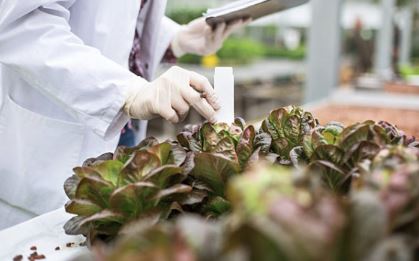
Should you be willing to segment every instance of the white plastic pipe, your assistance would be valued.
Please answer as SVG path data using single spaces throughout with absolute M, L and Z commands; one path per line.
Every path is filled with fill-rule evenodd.
M 216 114 L 216 121 L 218 122 L 233 123 L 235 115 L 234 110 L 234 81 L 233 68 L 229 67 L 215 67 L 214 82 L 214 88 L 216 93 L 218 97 L 221 108 Z

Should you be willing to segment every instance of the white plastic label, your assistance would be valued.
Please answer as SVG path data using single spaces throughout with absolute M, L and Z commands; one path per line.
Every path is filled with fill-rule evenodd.
M 216 122 L 224 122 L 230 124 L 234 122 L 234 81 L 233 68 L 229 67 L 215 67 L 214 84 L 214 88 L 216 93 L 218 97 L 221 108 L 216 114 Z

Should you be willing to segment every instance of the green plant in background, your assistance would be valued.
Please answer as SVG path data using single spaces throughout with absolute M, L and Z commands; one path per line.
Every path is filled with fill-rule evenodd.
M 306 55 L 306 51 L 305 46 L 301 46 L 294 50 L 289 50 L 282 47 L 267 45 L 257 41 L 247 38 L 233 37 L 235 38 L 230 38 L 225 41 L 223 46 L 217 53 L 218 58 L 220 59 L 220 63 L 226 65 L 239 65 L 248 64 L 258 59 L 264 58 L 271 59 L 279 58 L 293 60 L 303 60 Z M 188 54 L 178 59 L 178 63 L 193 64 L 200 64 L 202 60 L 202 57 L 197 55 Z
M 177 9 L 170 11 L 167 15 L 168 17 L 177 23 L 182 25 L 191 22 L 191 21 L 200 17 L 206 12 L 206 9 L 199 9 L 183 8 L 179 8 L 181 9 Z
M 269 58 L 280 58 L 294 60 L 303 60 L 306 56 L 306 49 L 304 45 L 301 46 L 293 50 L 289 50 L 285 48 L 276 46 L 266 46 L 265 48 L 264 57 Z
M 407 79 L 411 76 L 419 76 L 419 66 L 413 67 L 415 66 L 411 66 L 403 65 L 405 66 L 400 66 L 400 68 L 399 68 L 401 76 L 405 79 Z
M 239 38 L 231 37 L 225 41 L 222 48 L 217 52 L 217 56 L 220 58 L 222 63 L 235 64 L 246 64 L 254 60 L 254 59 L 262 57 L 264 54 L 264 46 L 262 43 L 246 38 Z

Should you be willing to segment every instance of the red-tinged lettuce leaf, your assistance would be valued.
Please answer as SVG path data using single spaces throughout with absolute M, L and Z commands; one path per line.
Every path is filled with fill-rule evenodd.
M 355 146 L 363 141 L 369 141 L 374 143 L 380 146 L 383 146 L 390 143 L 390 140 L 382 127 L 376 124 L 372 121 L 367 121 L 360 124 L 355 124 L 344 129 L 339 138 L 338 145 L 340 147 L 344 150 L 347 151 L 351 150 L 353 146 Z
M 101 178 L 101 175 L 97 171 L 90 167 L 75 167 L 74 169 L 73 167 L 73 171 L 78 177 L 82 178 L 87 177 L 96 177 Z
M 282 137 L 284 137 L 283 130 L 284 125 L 289 117 L 289 115 L 288 108 L 283 107 L 276 110 L 272 111 L 268 117 L 269 121 L 273 126 L 275 128 L 276 132 L 280 131 Z
M 193 152 L 188 152 L 186 156 L 185 162 L 184 163 L 182 167 L 183 167 L 183 172 L 185 175 L 189 175 L 191 173 L 195 166 L 195 153 Z
M 358 144 L 353 146 L 350 150 L 346 152 L 344 160 L 346 162 L 351 161 L 354 166 L 357 163 L 367 159 L 370 160 L 375 157 L 380 150 L 380 146 L 373 142 L 367 141 L 363 141 Z
M 113 158 L 113 154 L 111 153 L 105 153 L 96 158 L 90 158 L 84 161 L 83 165 L 81 166 L 86 167 L 96 166 L 94 165 L 99 164 L 105 161 L 112 160 Z
M 316 149 L 311 159 L 311 161 L 321 160 L 324 161 L 328 161 L 339 166 L 343 164 L 344 162 L 345 152 L 341 149 L 338 147 L 334 145 L 321 145 L 316 148 Z
M 317 123 L 311 114 L 302 110 L 301 108 L 289 106 L 291 107 L 282 108 L 272 111 L 268 118 L 263 122 L 261 127 L 262 131 L 269 134 L 272 138 L 271 151 L 281 156 L 281 160 L 285 161 L 289 161 L 289 152 L 295 147 L 303 145 L 304 137 L 311 134 L 312 130 L 317 126 Z
M 180 166 L 184 163 L 186 159 L 187 153 L 177 142 L 172 142 L 171 145 L 171 150 L 169 158 L 168 164 L 173 164 L 179 166 Z
M 124 223 L 126 221 L 125 217 L 118 213 L 111 210 L 106 209 L 93 215 L 83 219 L 80 223 L 80 227 L 89 226 L 94 228 L 89 231 L 95 231 L 95 236 L 101 236 L 105 235 L 108 236 L 115 235 Z M 93 241 L 93 238 L 89 239 Z
M 129 147 L 121 146 L 116 149 L 113 159 L 116 160 L 120 161 L 125 164 L 136 152 L 143 150 L 145 150 L 149 148 L 159 144 L 159 143 L 157 139 L 153 137 L 149 137 L 149 138 L 144 139 L 141 143 L 134 147 Z
M 246 127 L 246 123 L 244 119 L 239 117 L 237 117 L 236 119 L 235 117 L 234 124 L 234 125 L 238 126 L 241 130 L 244 130 Z
M 120 179 L 118 183 L 122 185 L 133 183 L 143 180 L 144 176 L 151 172 L 153 170 L 161 166 L 161 162 L 157 155 L 146 151 L 138 151 L 126 164 L 125 168 L 121 172 Z
M 181 205 L 193 205 L 201 203 L 208 197 L 208 191 L 204 190 L 197 189 L 194 187 L 193 186 L 193 190 L 189 193 L 182 195 L 182 197 L 178 200 Z
M 340 238 L 345 228 L 346 222 L 345 215 L 338 201 L 334 198 L 330 196 L 324 196 L 314 201 L 305 200 L 299 201 L 297 197 L 289 198 L 279 198 L 271 204 L 269 211 L 269 216 L 274 222 L 271 226 L 273 231 L 280 231 L 275 238 L 279 248 L 283 250 L 290 260 L 339 260 L 337 253 L 339 249 Z
M 223 196 L 225 192 L 225 187 L 227 182 L 230 178 L 238 173 L 240 169 L 238 164 L 226 158 L 208 153 L 201 153 L 195 156 L 195 167 L 191 175 L 198 180 L 202 182 L 207 185 L 211 189 L 214 194 L 219 196 Z
M 376 246 L 387 236 L 388 230 L 388 220 L 386 211 L 377 194 L 367 190 L 363 190 L 356 193 L 351 194 L 350 199 L 350 203 L 348 217 L 348 230 L 346 236 L 345 243 L 348 247 L 348 253 L 347 254 L 350 260 L 368 260 L 366 258 L 372 249 Z
M 216 131 L 213 126 L 209 123 L 204 123 L 200 130 L 201 139 L 203 143 L 202 144 L 202 150 L 205 152 L 213 152 L 215 149 L 217 145 L 220 140 Z
M 395 171 L 402 166 L 409 163 L 414 163 L 419 161 L 418 150 L 414 148 L 405 147 L 401 146 L 388 146 L 383 149 L 379 151 L 372 161 L 371 172 L 375 170 L 382 170 L 386 169 Z
M 165 200 L 165 199 L 174 195 L 181 194 L 186 194 L 191 192 L 192 191 L 192 187 L 188 185 L 182 184 L 177 184 L 173 186 L 166 189 L 160 190 L 154 199 L 158 201 Z
M 290 159 L 292 163 L 293 166 L 298 169 L 302 169 L 303 168 L 309 164 L 309 159 L 305 153 L 303 146 L 299 146 L 294 148 L 290 151 Z
M 243 131 L 243 129 L 241 127 L 234 124 L 232 124 L 229 129 L 226 133 L 226 136 L 231 137 L 233 140 L 235 145 L 237 145 L 240 138 L 241 138 Z
M 186 176 L 183 172 L 182 168 L 175 165 L 166 165 L 155 169 L 146 175 L 144 176 L 142 180 L 145 181 L 150 182 L 159 188 L 165 188 L 172 185 L 177 184 L 184 180 Z
M 212 126 L 212 127 L 216 132 L 217 133 L 218 133 L 225 131 L 228 135 L 228 130 L 230 129 L 230 125 L 226 123 L 222 122 L 221 123 L 211 124 L 207 122 L 208 123 L 204 123 L 205 126 L 207 124 Z
M 394 125 L 385 121 L 381 121 L 377 123 L 379 124 L 378 125 L 383 128 L 390 141 L 391 144 L 394 145 L 406 145 L 407 136 Z
M 260 152 L 264 153 L 268 153 L 271 146 L 272 141 L 272 137 L 267 133 L 263 132 L 259 132 L 255 137 L 254 146 L 255 148 L 259 148 Z
M 75 198 L 76 191 L 81 179 L 80 177 L 76 175 L 73 175 L 67 179 L 64 184 L 64 190 L 68 198 L 71 199 Z
M 172 145 L 170 143 L 166 142 L 151 147 L 147 149 L 147 151 L 153 154 L 158 155 L 156 156 L 160 159 L 160 163 L 161 165 L 168 164 L 169 159 L 170 157 Z
M 146 211 L 156 206 L 157 202 L 153 199 L 157 194 L 160 189 L 151 183 L 147 182 L 137 182 L 139 183 L 130 184 L 120 188 L 114 191 L 111 196 L 109 202 L 112 209 L 119 212 L 123 213 L 130 218 L 138 217 Z
M 202 151 L 202 145 L 193 135 L 193 133 L 189 132 L 183 132 L 177 135 L 177 141 L 185 148 L 189 150 L 194 152 L 198 152 Z
M 236 149 L 239 163 L 242 168 L 243 169 L 246 165 L 249 159 L 254 151 L 254 142 L 256 135 L 255 130 L 253 126 L 248 126 L 243 132 Z
M 159 144 L 159 141 L 154 137 L 148 137 L 140 142 L 134 149 L 138 150 L 145 149 L 155 146 Z
M 341 123 L 335 122 L 331 122 L 324 126 L 318 126 L 314 129 L 313 130 L 310 136 L 312 140 L 313 146 L 315 148 L 320 145 L 327 145 L 325 144 L 333 145 L 337 145 L 339 138 L 342 133 L 344 129 L 344 127 Z
M 74 217 L 73 217 L 65 223 L 64 228 L 65 233 L 68 235 L 81 235 L 79 234 L 87 235 L 88 231 L 88 227 L 86 226 L 82 226 L 84 220 L 88 218 L 86 217 L 80 216 L 76 216 Z
M 233 139 L 229 137 L 225 137 L 219 141 L 211 153 L 218 154 L 223 156 L 233 161 L 238 161 L 238 158 L 235 149 L 235 145 Z
M 359 124 L 358 125 L 354 125 L 347 128 L 343 131 L 340 137 L 339 143 L 339 147 L 346 151 L 348 151 L 354 146 L 355 146 L 361 142 L 364 141 L 368 140 L 369 135 L 370 131 L 370 127 L 369 125 L 361 124 L 363 125 Z
M 299 144 L 300 142 L 300 131 L 301 129 L 300 120 L 299 116 L 295 115 L 291 115 L 288 119 L 287 122 L 284 122 L 283 129 L 285 136 L 290 144 Z
M 279 237 L 283 237 L 282 235 L 270 221 L 266 219 L 260 218 L 260 220 L 252 220 L 241 225 L 236 229 L 227 235 L 225 250 L 227 257 L 231 256 L 232 257 L 238 256 L 243 260 L 262 260 L 261 257 L 266 261 L 285 260 L 294 260 L 289 256 L 288 256 L 278 243 Z
M 76 191 L 75 198 L 80 199 L 90 200 L 97 205 L 103 208 L 108 208 L 109 197 L 115 187 L 111 183 L 99 178 L 95 177 L 84 177 L 80 182 L 78 186 Z
M 231 209 L 231 202 L 219 196 L 217 196 L 208 200 L 208 201 L 205 205 L 203 210 L 206 215 L 210 217 L 217 217 L 224 214 L 228 213 Z
M 81 216 L 89 216 L 97 213 L 101 211 L 102 209 L 101 207 L 89 200 L 79 199 L 74 199 L 66 203 L 65 208 L 66 212 L 73 214 L 75 214 Z
M 124 166 L 122 162 L 114 160 L 109 160 L 104 162 L 103 162 L 92 167 L 96 172 L 100 174 L 103 179 L 110 182 L 115 186 L 117 186 L 119 177 L 119 175 L 123 167 Z
M 153 222 L 146 220 L 142 220 L 131 225 L 125 235 L 116 245 L 110 254 L 106 258 L 107 261 L 130 261 L 134 260 L 138 261 L 161 260 L 177 260 L 190 261 L 197 260 L 190 242 L 186 240 L 181 233 L 182 230 L 176 228 L 171 224 L 161 224 L 153 225 Z M 196 232 L 200 232 L 199 230 L 195 230 Z
M 329 161 L 317 160 L 310 163 L 307 168 L 306 171 L 320 176 L 324 182 L 328 187 L 334 191 L 342 193 L 347 193 L 350 187 L 351 177 L 352 179 L 352 173 L 346 173 L 342 168 L 335 164 Z
M 266 133 L 270 135 L 272 140 L 276 140 L 280 138 L 281 138 L 277 132 L 277 130 L 273 124 L 267 119 L 262 122 L 261 129 Z

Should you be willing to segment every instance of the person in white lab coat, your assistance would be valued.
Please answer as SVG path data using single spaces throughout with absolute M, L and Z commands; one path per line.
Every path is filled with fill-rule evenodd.
M 120 131 L 130 118 L 145 120 L 160 116 L 174 123 L 180 121 L 192 106 L 210 122 L 219 106 L 208 79 L 198 74 L 175 66 L 154 81 L 154 71 L 170 44 L 176 57 L 187 53 L 206 54 L 214 52 L 220 47 L 224 39 L 235 29 L 246 23 L 241 20 L 229 25 L 221 24 L 214 30 L 208 27 L 202 19 L 181 27 L 164 17 L 166 1 L 149 0 L 138 17 L 141 0 L 122 1 L 106 0 L 0 0 L 0 71 L 2 78 L 0 95 L 0 229 L 16 224 L 62 206 L 66 200 L 62 187 L 65 178 L 71 175 L 71 169 L 87 158 L 114 150 L 118 141 Z M 135 29 L 141 37 L 141 55 L 144 77 L 139 77 L 128 71 L 128 59 L 132 45 Z

